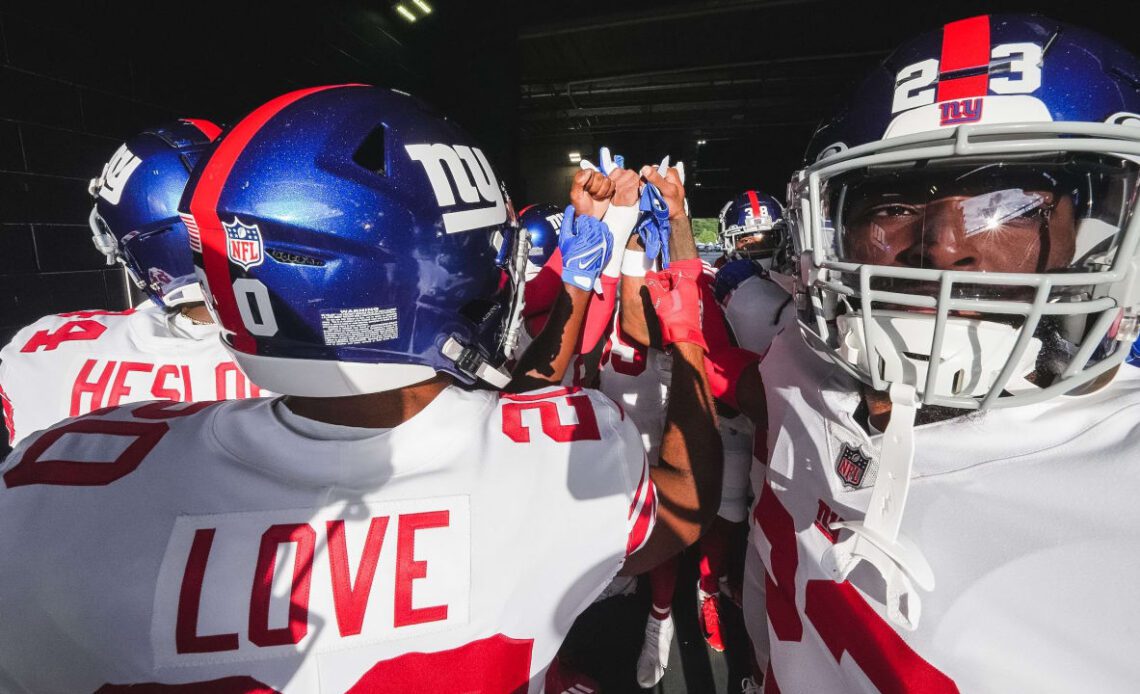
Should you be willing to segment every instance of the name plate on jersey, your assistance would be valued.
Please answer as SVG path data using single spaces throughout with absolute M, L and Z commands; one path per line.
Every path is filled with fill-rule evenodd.
M 300 509 L 178 517 L 160 569 L 151 630 L 157 667 L 293 656 L 299 653 L 317 653 L 424 635 L 465 625 L 469 619 L 470 573 L 470 509 L 467 495 L 415 500 L 354 502 L 339 509 Z

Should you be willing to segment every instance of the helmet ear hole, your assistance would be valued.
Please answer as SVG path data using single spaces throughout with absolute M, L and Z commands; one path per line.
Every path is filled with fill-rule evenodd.
M 353 161 L 370 172 L 380 175 L 386 175 L 386 126 L 380 125 L 371 131 L 365 138 L 352 156 Z

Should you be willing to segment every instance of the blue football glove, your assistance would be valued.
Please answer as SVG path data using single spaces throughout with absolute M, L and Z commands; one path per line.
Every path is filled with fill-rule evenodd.
M 639 204 L 640 217 L 636 229 L 641 238 L 646 250 L 647 257 L 651 259 L 662 257 L 662 268 L 669 268 L 669 245 L 670 225 L 668 204 L 656 186 L 647 182 L 643 187 Z
M 721 303 L 744 281 L 757 274 L 757 268 L 751 259 L 738 259 L 728 262 L 717 271 L 713 289 L 716 300 Z
M 559 247 L 562 257 L 562 279 L 564 283 L 587 291 L 595 289 L 599 276 L 609 260 L 613 250 L 613 242 L 611 232 L 606 224 L 589 215 L 576 215 L 572 204 L 566 208 L 559 236 Z

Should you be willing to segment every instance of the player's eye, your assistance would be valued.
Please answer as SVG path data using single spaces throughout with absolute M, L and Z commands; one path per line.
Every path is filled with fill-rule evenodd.
M 869 216 L 878 217 L 901 217 L 914 216 L 918 214 L 916 206 L 894 203 L 875 206 L 869 210 Z
M 892 202 L 869 206 L 854 217 L 858 222 L 883 224 L 896 223 L 908 223 L 922 214 L 921 206 L 896 202 Z

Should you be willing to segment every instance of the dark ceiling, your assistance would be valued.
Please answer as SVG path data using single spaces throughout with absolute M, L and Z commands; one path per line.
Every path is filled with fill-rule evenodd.
M 125 0 L 58 2 L 0 0 L 0 21 L 13 80 L 26 72 L 131 99 L 136 106 L 117 133 L 124 137 L 171 112 L 232 122 L 261 102 L 291 88 L 356 80 L 413 91 L 473 131 L 521 203 L 563 187 L 570 150 L 587 154 L 605 143 L 639 164 L 669 154 L 686 161 L 691 175 L 688 187 L 696 214 L 713 215 L 725 199 L 752 186 L 780 195 L 814 127 L 864 73 L 898 43 L 954 19 L 987 12 L 1035 10 L 1100 31 L 1138 51 L 1140 36 L 1128 20 L 1138 9 L 1136 0 L 1112 0 L 1093 3 L 1003 0 L 944 3 L 890 0 L 656 0 L 649 2 L 490 2 L 427 0 L 435 11 L 411 24 L 395 13 L 396 0 L 138 2 Z
M 713 215 L 724 200 L 751 186 L 780 195 L 815 126 L 873 65 L 906 39 L 955 19 L 988 12 L 1035 11 L 1099 31 L 1139 51 L 1140 36 L 1124 18 L 1140 12 L 1137 2 L 971 2 L 791 0 L 710 0 L 702 2 L 604 3 L 527 3 L 519 13 L 519 137 L 522 150 L 564 144 L 566 150 L 590 151 L 602 143 L 626 150 L 639 162 L 666 153 L 685 160 L 691 173 L 688 189 L 696 215 Z

